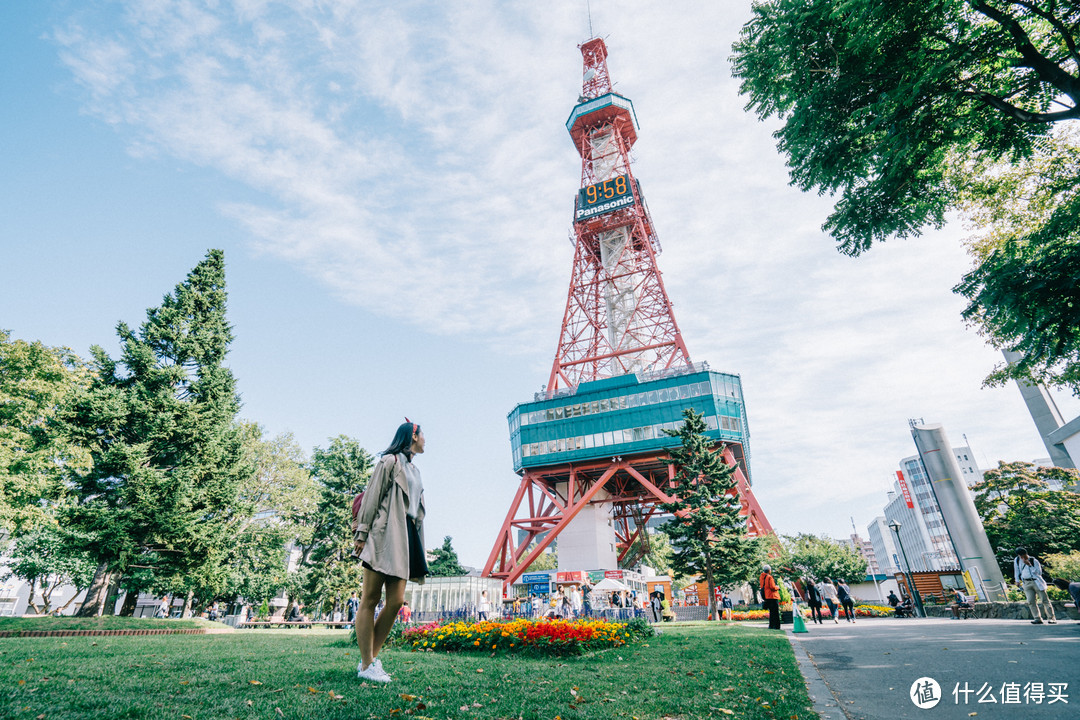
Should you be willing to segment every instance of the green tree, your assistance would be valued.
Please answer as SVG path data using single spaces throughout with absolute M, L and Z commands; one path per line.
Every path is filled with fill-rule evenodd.
M 242 423 L 246 464 L 254 469 L 251 480 L 242 487 L 230 534 L 237 539 L 226 562 L 233 576 L 227 594 L 241 596 L 254 603 L 274 596 L 285 585 L 288 560 L 288 546 L 291 542 L 301 546 L 309 545 L 314 531 L 305 521 L 316 511 L 319 492 L 310 472 L 307 456 L 289 432 L 264 440 L 262 428 L 253 423 Z
M 697 581 L 697 577 L 693 575 L 684 575 L 677 572 L 672 565 L 673 548 L 670 539 L 666 533 L 658 529 L 650 533 L 648 545 L 648 550 L 642 558 L 641 564 L 654 569 L 658 574 L 670 576 L 672 581 L 673 592 L 678 592 Z
M 99 564 L 94 584 L 79 614 L 97 614 L 110 578 L 128 576 L 128 569 L 139 569 L 140 583 L 188 589 L 188 610 L 195 587 L 224 585 L 222 563 L 234 538 L 226 534 L 242 480 L 251 474 L 243 464 L 240 430 L 235 421 L 239 403 L 232 374 L 223 364 L 233 333 L 226 319 L 225 265 L 222 251 L 212 250 L 156 308 L 151 308 L 137 333 L 122 321 L 117 327 L 122 356 L 114 361 L 100 346 L 92 348 L 96 373 L 88 390 L 64 414 L 69 437 L 91 449 L 92 469 L 72 474 L 79 502 L 68 515 L 69 523 L 94 539 L 86 548 Z
M 462 576 L 466 574 L 465 568 L 460 565 L 457 553 L 453 548 L 451 536 L 445 536 L 442 546 L 431 551 L 433 558 L 428 564 L 429 574 L 436 577 Z
M 666 431 L 669 435 L 680 438 L 681 445 L 670 451 L 671 457 L 667 462 L 676 468 L 676 487 L 673 502 L 660 504 L 660 508 L 673 516 L 659 528 L 669 536 L 672 545 L 671 568 L 682 575 L 704 575 L 708 591 L 709 613 L 718 618 L 715 600 L 715 588 L 719 585 L 727 586 L 746 579 L 753 571 L 761 552 L 760 542 L 747 536 L 746 520 L 740 513 L 741 506 L 734 474 L 735 468 L 724 463 L 720 452 L 711 447 L 712 441 L 705 436 L 706 426 L 702 415 L 689 408 L 683 412 L 684 421 L 678 431 Z
M 316 484 L 317 499 L 312 514 L 301 519 L 311 528 L 310 540 L 297 542 L 301 553 L 297 572 L 285 585 L 290 591 L 290 605 L 298 592 L 305 605 L 323 610 L 332 607 L 341 607 L 347 597 L 361 586 L 360 564 L 351 555 L 353 548 L 351 505 L 354 496 L 366 488 L 374 466 L 374 458 L 355 439 L 341 435 L 331 439 L 328 449 L 315 447 L 310 462 L 310 470 Z
M 995 383 L 1010 377 L 1080 386 L 1080 286 L 1070 269 L 1080 264 L 1080 202 L 1076 144 L 1060 123 L 1080 118 L 1080 54 L 1077 49 L 1080 6 L 1075 0 L 894 0 L 764 0 L 754 4 L 754 13 L 734 47 L 734 72 L 751 109 L 761 118 L 776 117 L 784 123 L 775 135 L 798 188 L 840 195 L 824 228 L 837 239 L 841 252 L 857 256 L 878 241 L 917 235 L 927 226 L 940 227 L 950 209 L 968 210 L 985 233 L 975 252 L 979 264 L 955 289 L 971 301 L 964 314 L 996 345 L 1024 354 L 1022 363 L 997 370 L 988 380 Z
M 1080 495 L 1074 492 L 1049 490 L 1050 480 L 1066 486 L 1075 484 L 1080 478 L 1078 471 L 1064 468 L 1037 466 L 1030 463 L 1000 461 L 998 467 L 984 472 L 983 480 L 972 487 L 976 509 L 982 519 L 984 528 L 1006 578 L 1011 578 L 1014 552 L 1017 547 L 1025 547 L 1030 554 L 1044 559 L 1053 553 L 1069 553 L 1080 549 Z
M 68 471 L 89 468 L 90 458 L 86 448 L 70 441 L 56 426 L 56 419 L 66 403 L 91 381 L 87 365 L 67 348 L 50 348 L 39 342 L 12 340 L 8 332 L 0 330 L 0 528 L 16 535 L 44 526 L 55 525 L 55 504 L 69 493 L 65 482 Z
M 1080 550 L 1069 553 L 1055 553 L 1048 555 L 1043 558 L 1043 565 L 1052 576 L 1063 578 L 1071 582 L 1080 581 Z
M 819 581 L 825 578 L 842 579 L 859 581 L 866 575 L 868 563 L 860 554 L 850 547 L 824 536 L 800 533 L 794 536 L 782 536 L 776 544 L 779 552 L 773 562 L 778 575 L 789 580 L 795 580 L 801 577 L 809 577 Z
M 76 592 L 60 610 L 65 609 L 75 598 L 79 592 L 87 588 L 94 574 L 95 564 L 71 532 L 53 523 L 45 522 L 16 537 L 12 545 L 9 575 L 23 579 L 29 583 L 29 605 L 37 614 L 48 614 L 52 609 L 52 595 L 57 588 L 66 585 L 75 587 Z M 40 592 L 40 605 L 35 597 Z
M 558 552 L 557 547 L 553 547 L 549 545 L 547 549 L 536 558 L 523 572 L 537 572 L 553 570 L 557 570 L 558 566 Z M 532 551 L 533 546 L 529 546 L 523 555 Z

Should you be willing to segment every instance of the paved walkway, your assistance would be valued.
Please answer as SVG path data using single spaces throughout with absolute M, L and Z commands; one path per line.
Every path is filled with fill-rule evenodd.
M 957 621 L 946 619 L 861 619 L 855 623 L 809 624 L 807 634 L 788 633 L 817 711 L 824 720 L 893 720 L 897 718 L 953 719 L 975 717 L 979 720 L 1080 719 L 1080 622 L 1060 619 L 1057 625 L 1032 626 L 1029 621 L 973 619 Z M 910 696 L 914 684 L 922 678 L 932 678 L 939 686 L 937 705 L 924 709 L 918 707 Z M 924 682 L 922 699 L 927 695 Z

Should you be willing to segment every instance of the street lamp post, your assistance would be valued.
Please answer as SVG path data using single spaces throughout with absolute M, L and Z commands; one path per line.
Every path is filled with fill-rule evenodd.
M 896 535 L 904 561 L 907 566 L 907 571 L 906 575 L 909 587 L 912 593 L 913 599 L 918 613 L 920 617 L 926 617 L 920 595 L 914 583 L 911 573 L 910 563 L 908 559 L 900 537 L 901 522 L 894 520 L 887 525 Z

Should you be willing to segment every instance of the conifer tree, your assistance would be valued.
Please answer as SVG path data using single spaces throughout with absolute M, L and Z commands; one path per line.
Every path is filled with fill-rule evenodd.
M 70 513 L 70 522 L 95 538 L 89 549 L 100 567 L 80 614 L 97 614 L 110 576 L 114 581 L 137 569 L 141 585 L 153 588 L 182 584 L 182 578 L 197 578 L 204 584 L 214 577 L 230 539 L 226 535 L 227 519 L 247 470 L 242 462 L 241 439 L 235 419 L 239 404 L 232 372 L 223 365 L 233 332 L 226 319 L 224 252 L 213 249 L 158 307 L 150 309 L 137 333 L 122 321 L 117 327 L 122 355 L 115 361 L 99 346 L 92 348 L 96 375 L 88 391 L 72 407 L 65 418 L 72 437 L 90 447 L 93 463 L 91 470 L 73 476 L 80 501 Z
M 449 577 L 466 575 L 468 571 L 460 564 L 457 552 L 452 548 L 452 536 L 445 536 L 442 546 L 431 551 L 432 559 L 428 566 L 429 574 L 434 577 Z
M 673 516 L 659 528 L 670 537 L 672 552 L 670 562 L 672 569 L 683 575 L 704 575 L 708 588 L 709 613 L 716 618 L 715 588 L 721 583 L 726 584 L 745 580 L 760 557 L 760 542 L 748 537 L 745 519 L 740 514 L 741 505 L 734 476 L 735 468 L 723 462 L 721 451 L 712 449 L 713 442 L 704 435 L 706 428 L 703 415 L 688 407 L 683 414 L 684 422 L 678 431 L 665 431 L 682 442 L 670 451 L 671 458 L 667 462 L 676 468 L 676 486 L 673 502 L 660 504 L 661 509 Z

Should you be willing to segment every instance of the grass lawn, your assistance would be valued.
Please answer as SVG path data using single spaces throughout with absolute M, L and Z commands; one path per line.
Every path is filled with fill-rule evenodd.
M 382 653 L 383 663 L 395 680 L 387 686 L 362 685 L 355 676 L 358 651 L 347 643 L 345 631 L 252 630 L 220 635 L 174 635 L 130 637 L 12 638 L 0 640 L 0 718 L 166 718 L 323 719 L 410 717 L 417 718 L 632 719 L 733 717 L 778 719 L 815 718 L 788 641 L 779 633 L 722 623 L 682 623 L 664 626 L 662 635 L 637 644 L 584 656 L 559 659 L 528 658 L 511 655 L 416 653 L 391 648 Z
M 224 624 L 201 619 L 163 619 L 110 616 L 102 616 L 90 618 L 81 618 L 69 616 L 59 617 L 8 617 L 0 618 L 0 631 L 32 630 L 37 631 L 82 630 L 168 629 L 217 628 L 228 628 Z

